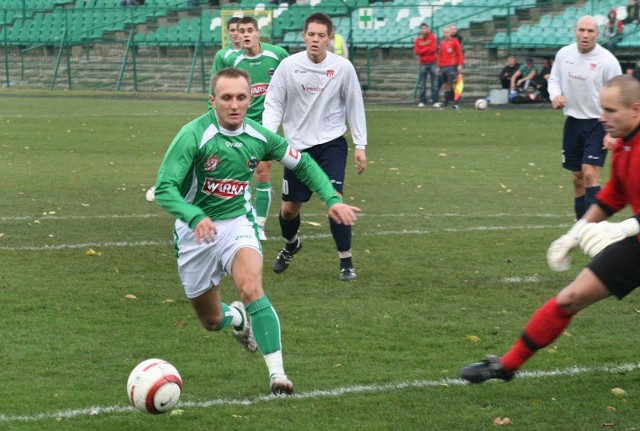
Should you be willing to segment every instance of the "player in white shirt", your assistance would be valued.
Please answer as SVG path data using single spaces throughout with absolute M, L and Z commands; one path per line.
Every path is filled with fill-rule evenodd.
M 306 152 L 316 160 L 329 177 L 337 191 L 342 195 L 348 151 L 346 140 L 343 136 L 347 130 L 345 122 L 347 118 L 354 145 L 354 163 L 359 175 L 365 171 L 367 162 L 365 151 L 367 143 L 366 121 L 360 84 L 353 66 L 349 61 L 327 50 L 335 30 L 331 19 L 323 13 L 314 13 L 305 19 L 303 35 L 306 50 L 282 60 L 271 80 L 265 101 L 262 123 L 269 130 L 276 131 L 282 121 L 284 136 L 293 148 Z M 287 269 L 294 254 L 300 250 L 301 242 L 298 236 L 301 205 L 310 199 L 312 193 L 285 168 L 283 183 L 282 203 L 279 218 L 282 234 L 286 241 L 285 248 L 280 251 L 272 269 L 279 274 Z M 340 280 L 349 281 L 356 279 L 351 250 L 351 227 L 337 224 L 330 220 L 330 226 L 340 259 Z
M 595 196 L 600 189 L 600 174 L 606 158 L 606 151 L 613 142 L 605 138 L 606 134 L 602 125 L 599 121 L 601 111 L 599 103 L 599 94 L 605 82 L 622 73 L 621 67 L 615 56 L 596 42 L 598 37 L 598 24 L 593 16 L 582 16 L 576 23 L 576 43 L 563 47 L 556 55 L 549 79 L 548 89 L 552 105 L 556 110 L 562 108 L 566 117 L 563 134 L 562 166 L 566 169 L 572 171 L 574 188 L 574 208 L 577 221 L 580 220 L 591 204 L 595 202 Z

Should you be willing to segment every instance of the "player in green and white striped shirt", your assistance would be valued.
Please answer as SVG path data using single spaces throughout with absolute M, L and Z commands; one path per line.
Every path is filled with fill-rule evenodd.
M 236 55 L 241 49 L 240 38 L 238 31 L 238 24 L 240 20 L 240 17 L 234 16 L 227 21 L 227 29 L 229 44 L 216 52 L 212 66 L 210 76 L 212 77 L 218 71 L 225 67 L 228 59 Z M 209 88 L 209 95 L 211 95 L 211 88 Z M 210 102 L 209 103 L 210 110 L 212 108 Z
M 252 100 L 247 114 L 247 118 L 261 123 L 264 106 L 264 101 L 268 87 L 275 70 L 283 59 L 288 56 L 287 51 L 277 46 L 260 42 L 260 33 L 257 21 L 252 17 L 244 16 L 238 22 L 238 32 L 241 49 L 234 54 L 227 57 L 224 62 L 224 67 L 234 67 L 246 70 L 250 76 Z M 264 230 L 271 202 L 272 189 L 270 179 L 271 162 L 260 162 L 255 175 L 255 206 L 259 228 L 260 239 L 267 240 Z
M 227 67 L 215 74 L 211 82 L 212 94 L 210 98 L 213 109 L 185 125 L 173 140 L 160 167 L 156 183 L 155 201 L 176 217 L 174 236 L 178 270 L 185 292 L 204 329 L 217 332 L 232 325 L 235 338 L 248 350 L 254 352 L 259 348 L 264 357 L 269 373 L 271 391 L 276 394 L 291 394 L 294 386 L 285 373 L 283 363 L 280 324 L 277 313 L 264 293 L 262 284 L 263 256 L 248 187 L 259 161 L 276 160 L 291 170 L 327 204 L 327 215 L 340 224 L 351 225 L 355 222 L 357 208 L 344 204 L 320 167 L 309 156 L 290 147 L 285 139 L 245 117 L 251 100 L 249 78 L 246 71 Z M 222 302 L 220 284 L 226 274 L 231 276 L 241 299 L 228 305 Z

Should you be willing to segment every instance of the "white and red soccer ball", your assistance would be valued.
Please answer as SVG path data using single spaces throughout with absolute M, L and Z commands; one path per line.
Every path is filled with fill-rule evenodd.
M 477 99 L 475 103 L 475 108 L 479 110 L 483 110 L 487 108 L 487 100 L 483 99 Z
M 139 410 L 152 414 L 158 414 L 166 412 L 174 408 L 180 399 L 182 388 L 182 380 L 176 368 L 171 364 L 165 360 L 153 358 L 143 361 L 134 368 L 129 376 L 127 384 L 127 393 L 132 404 Z

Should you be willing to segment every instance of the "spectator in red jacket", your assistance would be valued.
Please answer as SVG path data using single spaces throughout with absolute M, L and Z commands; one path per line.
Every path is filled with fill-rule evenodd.
M 436 70 L 437 66 L 437 40 L 435 35 L 429 31 L 429 26 L 425 23 L 420 24 L 420 33 L 414 42 L 414 54 L 418 57 L 420 64 L 418 83 L 419 107 L 423 107 L 427 104 L 426 93 L 427 76 L 430 76 L 431 86 L 431 103 L 436 104 L 438 101 L 438 86 Z
M 448 106 L 449 102 L 453 102 L 453 109 L 459 109 L 457 102 L 454 99 L 454 88 L 457 81 L 458 75 L 462 70 L 464 62 L 464 58 L 461 46 L 457 39 L 452 37 L 452 30 L 450 26 L 443 29 L 443 38 L 440 43 L 438 58 L 438 68 L 435 70 L 444 89 L 444 107 Z M 433 107 L 441 107 L 440 103 L 436 103 Z
M 607 23 L 605 25 L 603 33 L 602 45 L 608 50 L 612 53 L 615 51 L 617 44 L 621 42 L 623 37 L 624 29 L 624 22 L 617 19 L 617 12 L 615 8 L 612 8 L 607 15 L 608 19 Z

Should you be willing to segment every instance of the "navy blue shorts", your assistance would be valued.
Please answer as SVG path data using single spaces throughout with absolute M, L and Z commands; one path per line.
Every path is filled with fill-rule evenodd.
M 348 151 L 347 140 L 342 136 L 331 141 L 310 148 L 303 151 L 309 154 L 318 164 L 327 175 L 335 189 L 342 194 L 344 182 L 347 157 Z M 313 193 L 295 176 L 291 170 L 285 168 L 284 172 L 282 190 L 282 201 L 307 202 Z
M 637 238 L 634 236 L 610 245 L 594 257 L 587 267 L 592 270 L 614 296 L 621 299 L 640 286 L 640 244 Z
M 603 140 L 606 133 L 601 123 L 596 119 L 578 119 L 571 117 L 567 117 L 564 124 L 562 158 L 562 167 L 575 173 L 581 171 L 583 164 L 599 166 L 602 167 L 605 163 L 607 151 L 603 149 Z

